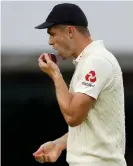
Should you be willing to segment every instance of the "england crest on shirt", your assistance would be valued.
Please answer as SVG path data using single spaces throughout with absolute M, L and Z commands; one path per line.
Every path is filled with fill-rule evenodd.
M 82 84 L 87 86 L 94 87 L 97 80 L 96 78 L 96 74 L 95 71 L 91 70 L 90 72 L 85 75 L 84 80 L 82 83 Z

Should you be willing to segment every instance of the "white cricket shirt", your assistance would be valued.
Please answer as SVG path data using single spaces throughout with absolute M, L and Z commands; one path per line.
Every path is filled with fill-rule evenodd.
M 69 127 L 68 137 L 67 144 L 67 161 L 70 166 L 126 166 L 124 155 L 125 151 L 125 125 L 124 102 L 124 92 L 123 85 L 122 72 L 120 67 L 116 59 L 104 46 L 103 42 L 99 40 L 100 41 L 95 41 L 88 45 L 82 52 L 74 61 L 76 68 L 73 76 L 71 81 L 69 91 L 72 93 L 81 92 L 79 93 L 84 93 L 96 99 L 96 101 L 91 109 L 89 110 L 88 115 L 81 125 L 74 127 Z

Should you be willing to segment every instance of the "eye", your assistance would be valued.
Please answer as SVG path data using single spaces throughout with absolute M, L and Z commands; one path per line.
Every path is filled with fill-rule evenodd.
M 55 35 L 55 33 L 50 33 L 50 36 L 54 37 Z

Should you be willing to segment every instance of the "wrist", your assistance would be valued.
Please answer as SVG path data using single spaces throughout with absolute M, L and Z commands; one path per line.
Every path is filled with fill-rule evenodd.
M 62 79 L 62 74 L 58 72 L 57 72 L 52 76 L 54 77 L 52 77 L 55 84 L 56 84 L 56 82 Z
M 63 143 L 56 140 L 52 142 L 56 145 L 56 147 L 62 151 L 65 149 L 66 149 L 66 145 Z

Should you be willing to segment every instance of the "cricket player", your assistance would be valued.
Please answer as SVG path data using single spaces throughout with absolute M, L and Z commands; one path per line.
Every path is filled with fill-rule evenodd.
M 55 6 L 50 13 L 44 23 L 36 27 L 38 29 L 45 29 L 46 27 L 49 35 L 49 44 L 58 51 L 58 55 L 65 59 L 73 57 L 73 62 L 75 66 L 75 70 L 69 88 L 67 87 L 59 68 L 49 57 L 47 53 L 41 55 L 38 60 L 39 66 L 43 72 L 48 74 L 53 81 L 55 88 L 56 95 L 60 110 L 64 118 L 68 125 L 68 132 L 62 137 L 52 141 L 47 142 L 41 145 L 33 155 L 37 161 L 41 163 L 50 162 L 56 162 L 64 149 L 67 151 L 66 160 L 70 166 L 126 166 L 125 156 L 124 158 L 125 150 L 125 125 L 124 102 L 124 96 L 122 72 L 117 60 L 116 59 L 113 54 L 106 49 L 102 40 L 93 41 L 88 29 L 88 21 L 83 11 L 77 5 L 68 3 L 63 3 Z M 43 61 L 45 56 L 46 62 Z

